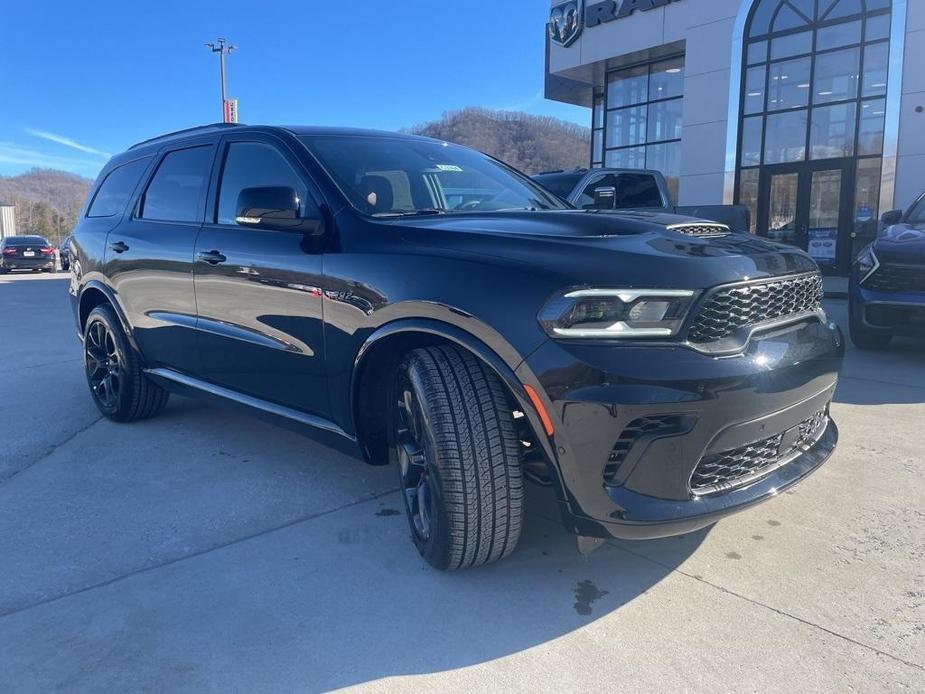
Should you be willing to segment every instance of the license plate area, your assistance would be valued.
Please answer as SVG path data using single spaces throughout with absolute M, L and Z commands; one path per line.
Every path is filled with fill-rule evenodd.
M 26 250 L 28 251 L 23 251 L 23 257 L 33 257 L 35 256 L 35 252 L 30 250 Z

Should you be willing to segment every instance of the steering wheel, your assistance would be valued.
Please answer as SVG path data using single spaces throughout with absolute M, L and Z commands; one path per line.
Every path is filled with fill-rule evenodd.
M 454 208 L 456 210 L 474 210 L 479 208 L 482 204 L 482 200 L 472 200 L 459 205 Z

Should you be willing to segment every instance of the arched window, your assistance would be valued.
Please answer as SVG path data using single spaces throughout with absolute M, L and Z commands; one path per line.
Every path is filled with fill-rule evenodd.
M 842 173 L 828 175 L 830 195 L 838 185 L 842 215 L 860 209 L 859 219 L 876 215 L 884 135 L 892 0 L 756 0 L 746 25 L 743 60 L 738 159 L 737 201 L 750 207 L 756 232 L 773 236 L 782 222 L 769 207 L 789 207 L 780 201 L 789 195 L 795 206 L 798 199 L 814 204 L 822 192 L 804 190 L 799 163 L 806 163 L 807 178 L 824 168 L 827 160 Z M 800 237 L 799 223 L 775 236 L 805 246 L 808 239 Z M 771 180 L 771 174 L 792 171 L 790 179 Z M 840 226 L 836 219 L 829 226 Z

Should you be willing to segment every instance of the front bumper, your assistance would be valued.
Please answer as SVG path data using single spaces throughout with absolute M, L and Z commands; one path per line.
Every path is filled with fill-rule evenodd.
M 583 536 L 647 539 L 691 532 L 781 492 L 818 468 L 834 450 L 839 432 L 827 415 L 844 353 L 844 339 L 835 325 L 815 320 L 755 335 L 741 354 L 719 358 L 683 347 L 573 343 L 551 340 L 529 357 L 517 372 L 524 383 L 538 383 L 555 424 L 551 473 L 558 488 L 563 519 L 572 531 Z M 711 489 L 695 488 L 692 477 L 703 470 L 702 462 L 767 445 L 778 445 L 782 458 Z M 823 423 L 806 440 L 797 440 L 802 424 L 817 420 Z
M 860 286 L 852 280 L 850 295 L 851 310 L 854 318 L 867 332 L 916 337 L 925 337 L 925 293 L 921 292 L 895 293 L 874 291 Z

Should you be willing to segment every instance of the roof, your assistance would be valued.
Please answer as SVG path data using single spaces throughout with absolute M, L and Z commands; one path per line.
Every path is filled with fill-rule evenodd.
M 353 136 L 394 137 L 423 140 L 433 140 L 428 138 L 411 134 L 377 130 L 343 127 L 297 125 L 293 126 L 251 125 L 232 123 L 214 123 L 180 130 L 164 134 L 136 143 L 128 149 L 132 150 L 178 139 L 206 134 L 222 132 L 229 129 L 241 130 L 245 132 L 259 130 L 285 130 L 297 136 Z

